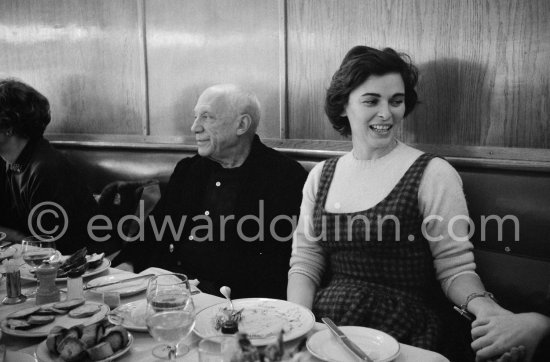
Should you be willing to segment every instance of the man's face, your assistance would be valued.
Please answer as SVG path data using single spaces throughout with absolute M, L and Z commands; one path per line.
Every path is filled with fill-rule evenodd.
M 230 157 L 231 149 L 237 145 L 239 141 L 237 134 L 237 114 L 223 93 L 216 90 L 208 89 L 201 94 L 194 109 L 195 119 L 191 129 L 195 134 L 199 155 L 213 159 L 217 161 L 221 161 Z

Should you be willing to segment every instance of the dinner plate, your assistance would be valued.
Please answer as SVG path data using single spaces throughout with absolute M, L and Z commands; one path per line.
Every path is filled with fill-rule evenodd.
M 5 319 L 0 322 L 0 329 L 5 333 L 9 335 L 21 337 L 46 337 L 52 328 L 57 325 L 65 328 L 69 328 L 75 325 L 81 324 L 88 325 L 96 322 L 104 318 L 109 311 L 109 307 L 105 304 L 91 301 L 86 301 L 87 305 L 99 304 L 101 308 L 99 312 L 87 318 L 71 318 L 68 314 L 62 315 L 57 315 L 53 322 L 26 330 L 11 329 L 7 324 L 7 320 L 11 314 L 7 316 Z M 56 303 L 50 303 L 41 306 L 50 306 Z
M 268 344 L 274 341 L 282 329 L 284 330 L 283 338 L 284 342 L 298 338 L 308 333 L 313 327 L 315 323 L 315 319 L 313 314 L 309 309 L 294 303 L 282 300 L 262 298 L 233 299 L 234 310 L 243 309 L 242 314 L 242 318 L 238 327 L 240 332 L 246 332 L 252 344 L 256 346 L 260 346 Z M 202 338 L 211 336 L 222 335 L 221 330 L 216 330 L 216 319 L 223 309 L 229 305 L 225 302 L 208 307 L 198 312 L 196 316 L 196 323 L 194 329 L 195 333 Z
M 36 350 L 36 354 L 38 361 L 45 362 L 65 362 L 60 357 L 51 353 L 48 349 L 46 345 L 46 341 L 43 341 L 38 345 Z M 105 359 L 100 360 L 94 362 L 106 362 L 114 360 L 128 352 L 131 347 L 133 343 L 134 339 L 133 335 L 127 331 L 128 335 L 128 344 L 122 349 Z M 84 362 L 90 361 L 90 359 L 85 359 Z
M 4 362 L 35 362 L 38 360 L 32 355 L 16 351 L 12 351 L 6 350 L 5 358 Z
M 83 274 L 83 278 L 91 277 L 100 273 L 104 271 L 110 267 L 111 263 L 109 259 L 104 257 L 101 263 L 97 268 L 89 269 Z M 26 263 L 20 267 L 21 277 L 22 280 L 33 281 L 37 281 L 33 273 L 31 273 L 32 268 Z M 65 281 L 68 277 L 55 278 L 56 281 Z
M 133 331 L 144 332 L 148 332 L 145 320 L 145 315 L 146 311 L 147 303 L 146 299 L 141 299 L 133 302 L 127 303 L 118 307 L 111 312 L 108 316 L 109 321 L 114 324 L 120 324 L 127 329 Z
M 0 260 L 3 260 L 12 257 L 16 252 L 17 251 L 15 247 L 11 246 L 8 247 L 1 250 L 0 251 Z
M 398 356 L 400 352 L 400 345 L 393 337 L 379 330 L 364 327 L 352 326 L 343 326 L 339 327 L 346 336 L 355 343 L 376 362 L 385 362 L 394 361 Z M 310 336 L 306 344 L 307 348 L 312 355 L 324 361 L 331 362 L 356 362 L 358 358 L 351 354 L 336 338 L 329 329 L 324 329 Z
M 147 286 L 150 278 L 142 278 L 136 280 L 118 284 L 102 287 L 98 287 L 90 290 L 91 292 L 102 293 L 108 291 L 114 291 L 119 292 L 121 297 L 125 297 L 137 294 L 147 289 Z M 96 286 L 119 281 L 136 277 L 136 275 L 132 274 L 114 274 L 98 278 L 92 280 L 87 283 L 87 286 Z

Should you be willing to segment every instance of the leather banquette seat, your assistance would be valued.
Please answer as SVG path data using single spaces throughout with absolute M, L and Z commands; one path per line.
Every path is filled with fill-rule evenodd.
M 476 260 L 478 271 L 487 288 L 495 294 L 503 305 L 515 311 L 531 310 L 550 300 L 550 170 L 532 170 L 512 169 L 498 165 L 484 164 L 449 158 L 449 162 L 458 170 L 462 178 L 469 209 Z M 161 189 L 167 182 L 177 162 L 182 158 L 192 156 L 196 148 L 192 146 L 181 145 L 99 142 L 77 142 L 58 140 L 51 143 L 69 158 L 86 178 L 94 193 L 99 193 L 109 183 L 115 181 L 140 181 L 156 179 L 160 181 Z M 284 153 L 300 162 L 308 171 L 319 161 L 342 153 L 334 151 L 319 151 L 278 148 Z M 483 233 L 482 218 L 491 215 L 504 220 L 500 229 L 497 221 L 488 221 Z M 510 219 L 507 215 L 517 218 L 517 223 Z M 276 142 L 266 144 L 276 146 Z

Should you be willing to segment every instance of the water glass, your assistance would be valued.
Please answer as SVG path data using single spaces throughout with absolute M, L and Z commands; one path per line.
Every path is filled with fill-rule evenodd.
M 186 346 L 178 346 L 186 338 L 194 327 L 195 321 L 195 312 L 189 282 L 186 276 L 182 274 L 163 274 L 152 278 L 149 282 L 147 290 L 147 300 L 146 323 L 149 332 L 154 339 L 160 342 L 164 342 L 169 344 L 159 346 L 153 349 L 153 355 L 158 358 L 173 360 L 188 353 L 190 349 Z
M 51 260 L 56 254 L 56 249 L 55 240 L 52 236 L 44 235 L 37 236 L 29 236 L 22 239 L 22 257 L 26 264 L 28 264 L 35 273 L 37 267 L 38 267 L 45 261 Z M 36 297 L 36 288 L 26 297 Z

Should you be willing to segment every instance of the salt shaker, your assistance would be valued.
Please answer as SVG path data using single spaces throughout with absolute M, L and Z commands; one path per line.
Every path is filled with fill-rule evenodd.
M 36 294 L 36 304 L 39 305 L 54 302 L 60 301 L 60 292 L 55 283 L 58 267 L 46 261 L 41 264 L 36 270 L 36 274 L 39 281 L 39 285 Z
M 68 273 L 67 284 L 67 300 L 74 299 L 80 299 L 84 298 L 83 273 L 75 273 L 77 274 Z

